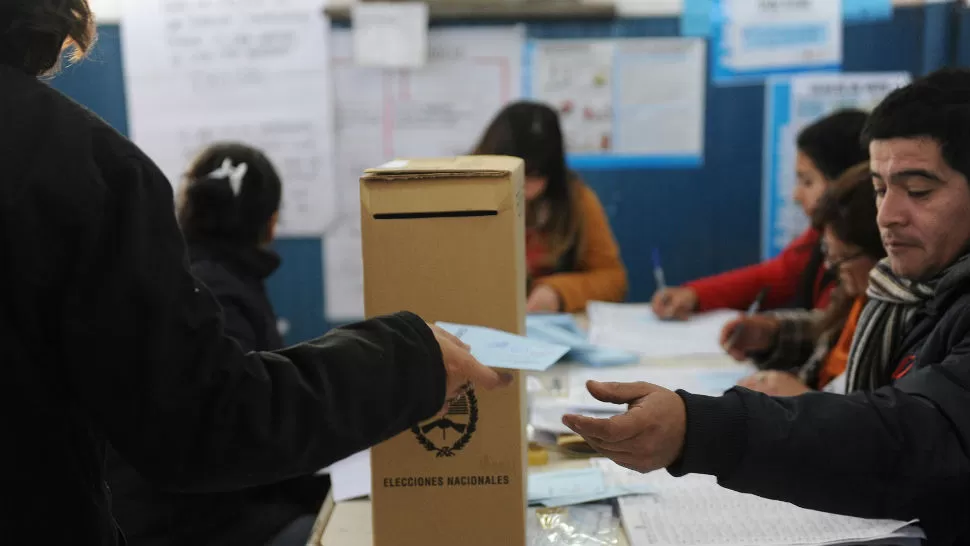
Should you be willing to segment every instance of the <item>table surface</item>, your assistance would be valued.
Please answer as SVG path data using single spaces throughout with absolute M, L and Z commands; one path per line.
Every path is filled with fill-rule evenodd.
M 367 500 L 349 501 L 335 504 L 329 496 L 319 515 L 308 546 L 373 546 L 371 501 Z M 685 366 L 721 368 L 740 365 L 726 355 L 714 357 L 699 357 L 643 360 L 630 366 L 659 367 Z M 541 467 L 530 467 L 531 470 L 549 470 L 588 465 L 588 459 L 569 458 L 554 451 L 550 451 L 549 463 Z M 551 378 L 559 377 L 579 369 L 590 369 L 573 363 L 561 363 L 544 372 L 535 374 L 544 384 L 548 384 Z M 618 546 L 628 546 L 627 537 L 622 532 Z M 585 322 L 581 317 L 577 317 L 581 323 Z

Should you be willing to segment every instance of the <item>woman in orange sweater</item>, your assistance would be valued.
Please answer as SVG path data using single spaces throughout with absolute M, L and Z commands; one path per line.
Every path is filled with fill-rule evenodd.
M 843 379 L 849 360 L 849 351 L 858 319 L 867 299 L 866 294 L 872 269 L 885 254 L 876 220 L 875 193 L 872 185 L 868 163 L 863 163 L 847 171 L 823 196 L 813 218 L 813 223 L 822 233 L 826 267 L 838 275 L 838 282 L 826 310 L 775 312 L 740 318 L 727 324 L 722 333 L 722 344 L 733 343 L 725 349 L 738 360 L 752 358 L 762 371 L 742 381 L 740 385 L 776 396 L 793 396 L 814 389 L 843 393 L 847 390 Z
M 525 198 L 526 202 L 526 243 L 528 278 L 528 313 L 583 311 L 588 301 L 621 301 L 625 298 L 627 286 L 626 272 L 603 208 L 595 193 L 567 168 L 564 142 L 557 112 L 546 105 L 523 101 L 509 104 L 490 123 L 474 152 L 483 155 L 505 155 L 523 158 L 526 168 Z

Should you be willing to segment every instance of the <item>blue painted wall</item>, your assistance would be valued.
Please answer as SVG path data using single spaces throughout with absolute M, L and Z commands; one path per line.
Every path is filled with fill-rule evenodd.
M 763 89 L 762 85 L 739 87 L 707 87 L 706 105 L 705 165 L 700 169 L 591 171 L 580 173 L 604 202 L 631 276 L 631 301 L 648 300 L 654 289 L 649 252 L 653 246 L 661 248 L 668 282 L 675 283 L 755 262 L 759 255 L 763 114 Z M 896 10 L 893 20 L 845 26 L 844 67 L 846 71 L 906 70 L 917 76 L 942 66 L 955 57 L 970 66 L 970 18 L 967 11 L 944 4 Z M 318 239 L 286 239 L 276 244 L 285 264 L 270 281 L 270 292 L 279 314 L 291 323 L 288 342 L 314 337 L 325 330 L 321 245 Z M 123 133 L 127 128 L 118 26 L 104 26 L 94 59 L 67 69 L 52 84 L 97 112 Z M 675 17 L 599 22 L 538 23 L 527 26 L 531 38 L 635 36 L 677 36 L 679 23 Z

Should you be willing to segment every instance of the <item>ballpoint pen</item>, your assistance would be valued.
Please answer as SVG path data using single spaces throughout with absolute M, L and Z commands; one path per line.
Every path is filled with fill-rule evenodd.
M 749 307 L 744 317 L 750 317 L 758 312 L 768 291 L 767 287 L 761 289 L 753 302 Z M 725 349 L 731 349 L 743 330 L 743 322 L 738 324 L 734 331 L 726 343 Z

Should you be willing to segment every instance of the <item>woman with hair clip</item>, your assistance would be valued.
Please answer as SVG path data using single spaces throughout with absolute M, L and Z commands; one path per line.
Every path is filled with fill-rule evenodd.
M 737 319 L 725 324 L 720 341 L 737 361 L 752 358 L 761 371 L 741 381 L 739 385 L 775 396 L 794 396 L 813 389 L 845 393 L 846 370 L 849 365 L 849 350 L 860 314 L 865 305 L 870 272 L 880 260 L 886 256 L 876 219 L 875 193 L 868 163 L 863 163 L 847 171 L 822 197 L 815 211 L 813 223 L 822 234 L 826 266 L 839 277 L 826 310 L 764 313 Z
M 626 271 L 603 208 L 595 193 L 567 168 L 564 143 L 558 115 L 552 108 L 538 103 L 522 101 L 509 104 L 499 112 L 485 131 L 474 153 L 484 155 L 507 155 L 521 158 L 525 161 L 526 239 L 528 279 L 528 295 L 527 310 L 532 313 L 582 311 L 589 301 L 623 301 L 627 287 Z
M 261 151 L 239 143 L 217 143 L 204 150 L 191 164 L 178 194 L 176 214 L 188 247 L 192 273 L 209 288 L 222 308 L 226 334 L 234 339 L 245 351 L 267 351 L 280 349 L 284 344 L 277 329 L 277 318 L 264 288 L 264 280 L 278 268 L 281 260 L 271 248 L 281 203 L 282 185 L 276 169 Z M 129 546 L 173 546 L 185 544 L 204 544 L 208 546 L 302 546 L 308 540 L 315 516 L 327 490 L 329 481 L 308 476 L 272 485 L 226 493 L 184 494 L 164 491 L 145 480 L 111 448 L 107 458 L 108 481 L 114 493 L 113 506 L 116 519 L 125 531 Z
M 469 387 L 497 388 L 512 380 L 478 363 L 463 343 L 407 311 L 364 321 L 303 344 L 271 352 L 247 352 L 224 332 L 222 309 L 210 290 L 191 274 L 173 209 L 171 183 L 136 146 L 84 109 L 37 79 L 55 70 L 66 44 L 81 58 L 94 41 L 94 22 L 86 0 L 3 0 L 0 12 L 0 155 L 5 169 L 0 194 L 0 345 L 3 349 L 3 377 L 0 381 L 0 436 L 10 448 L 0 450 L 0 466 L 6 469 L 0 490 L 0 534 L 11 543 L 115 546 L 123 537 L 112 515 L 110 493 L 104 479 L 104 456 L 107 443 L 147 481 L 171 491 L 205 493 L 240 490 L 308 474 L 389 438 L 434 415 Z M 230 191 L 235 194 L 241 177 L 229 175 Z M 232 162 L 225 171 L 235 175 L 241 165 Z
M 719 309 L 743 310 L 749 307 L 763 289 L 767 290 L 763 303 L 765 309 L 791 308 L 820 309 L 827 305 L 834 279 L 824 266 L 819 231 L 810 227 L 781 251 L 779 255 L 764 262 L 689 282 L 682 286 L 658 290 L 652 299 L 652 308 L 659 318 L 687 319 L 693 313 Z M 824 117 L 804 128 L 797 137 L 796 182 L 793 198 L 801 206 L 808 218 L 812 218 L 817 202 L 827 187 L 846 170 L 868 158 L 868 151 L 861 143 L 860 136 L 867 114 L 859 110 L 841 110 Z

